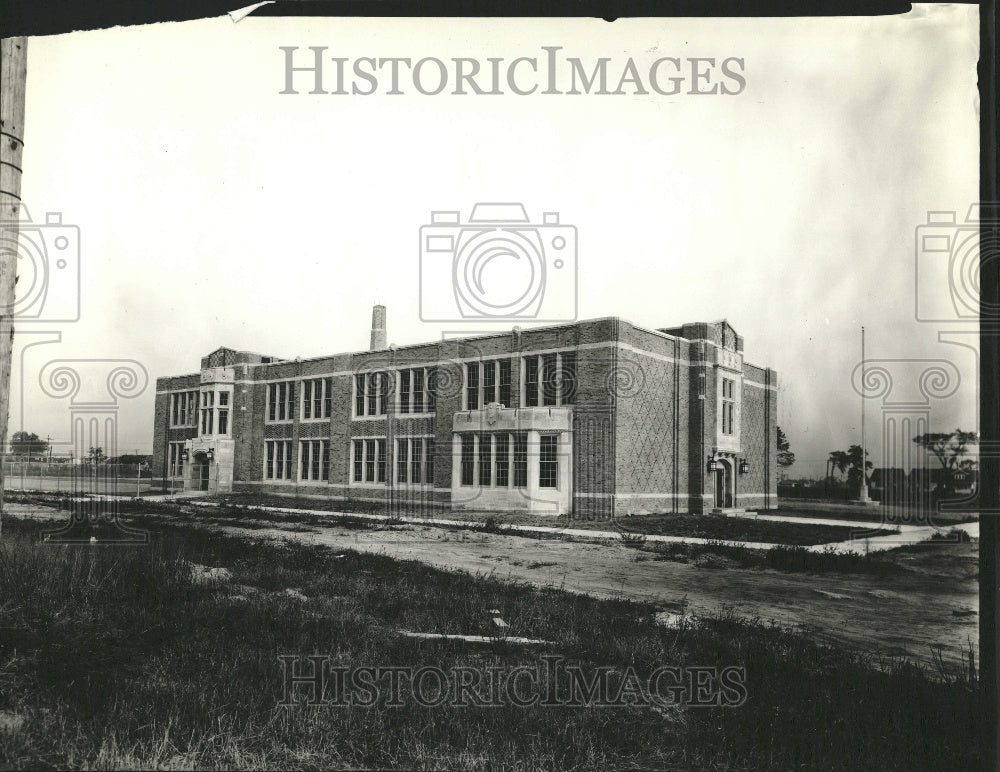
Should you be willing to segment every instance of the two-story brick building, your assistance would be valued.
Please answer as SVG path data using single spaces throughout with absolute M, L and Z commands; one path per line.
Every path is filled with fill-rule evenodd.
M 375 307 L 371 350 L 309 359 L 286 360 L 220 348 L 202 359 L 199 373 L 157 379 L 154 425 L 154 473 L 172 490 L 253 491 L 346 500 L 377 501 L 406 509 L 444 507 L 488 510 L 521 510 L 588 517 L 650 512 L 705 512 L 714 509 L 764 509 L 776 507 L 776 373 L 743 361 L 743 340 L 725 320 L 649 331 L 614 317 L 394 348 L 385 344 L 384 307 Z

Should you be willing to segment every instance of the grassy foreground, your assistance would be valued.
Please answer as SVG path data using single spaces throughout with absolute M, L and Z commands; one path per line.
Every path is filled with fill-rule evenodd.
M 804 768 L 971 769 L 978 766 L 976 738 L 982 715 L 969 674 L 930 673 L 907 663 L 820 647 L 804 636 L 724 616 L 668 629 L 656 624 L 652 606 L 592 599 L 453 573 L 373 555 L 239 538 L 156 523 L 151 544 L 143 547 L 57 546 L 39 544 L 40 524 L 6 518 L 0 550 L 0 768 L 74 767 L 129 768 L 301 768 L 332 767 L 585 769 L 671 767 L 698 769 L 795 769 Z M 660 665 L 745 667 L 746 701 L 738 707 L 563 706 L 423 707 L 405 698 L 403 707 L 330 707 L 281 706 L 283 671 L 277 655 L 323 653 L 344 666 L 535 667 L 544 651 L 504 645 L 459 645 L 402 638 L 398 631 L 481 634 L 489 631 L 490 610 L 498 609 L 514 634 L 553 642 L 545 652 L 559 655 L 588 673 L 607 665 L 619 681 L 630 666 L 642 678 Z M 199 581 L 190 564 L 229 569 L 216 581 Z

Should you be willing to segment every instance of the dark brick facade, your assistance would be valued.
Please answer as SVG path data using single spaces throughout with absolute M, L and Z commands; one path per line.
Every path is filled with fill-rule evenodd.
M 775 372 L 742 362 L 743 341 L 726 322 L 688 324 L 656 331 L 643 329 L 615 317 L 479 337 L 292 361 L 222 348 L 201 359 L 201 373 L 158 379 L 154 421 L 154 475 L 167 478 L 171 442 L 209 443 L 213 438 L 199 438 L 199 426 L 171 427 L 171 394 L 198 390 L 214 379 L 233 390 L 227 441 L 232 443 L 232 489 L 337 499 L 379 501 L 408 508 L 425 504 L 428 510 L 453 504 L 455 416 L 463 413 L 465 363 L 509 358 L 512 383 L 507 415 L 528 415 L 532 408 L 523 406 L 523 357 L 554 352 L 575 354 L 575 396 L 571 405 L 549 409 L 569 415 L 571 431 L 562 463 L 568 468 L 564 509 L 579 518 L 600 518 L 644 512 L 702 512 L 719 505 L 756 509 L 776 507 L 776 444 L 777 378 Z M 297 454 L 301 440 L 322 440 L 328 442 L 329 480 L 300 481 L 297 467 L 291 480 L 264 480 L 266 441 L 288 439 Z M 433 485 L 409 486 L 393 484 L 395 438 L 419 437 L 434 440 Z M 400 369 L 437 367 L 436 410 L 431 414 L 397 414 Z M 386 439 L 387 483 L 357 484 L 352 479 L 352 442 L 364 438 Z M 374 417 L 354 417 L 354 374 L 390 372 L 385 393 L 386 415 Z M 302 419 L 302 382 L 312 378 L 328 379 L 330 415 L 320 420 Z M 293 383 L 290 419 L 279 422 L 266 421 L 268 385 L 279 382 Z M 719 430 L 724 388 L 734 389 L 738 429 Z M 708 472 L 709 459 L 717 459 L 725 473 Z M 533 421 L 545 416 L 545 408 L 535 408 Z M 481 422 L 487 411 L 479 410 L 474 417 Z M 721 386 L 723 378 L 737 386 Z

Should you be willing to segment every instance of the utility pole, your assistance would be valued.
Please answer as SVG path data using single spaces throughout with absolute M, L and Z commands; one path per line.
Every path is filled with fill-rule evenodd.
M 866 474 L 867 459 L 865 433 L 865 362 L 865 330 L 863 325 L 861 331 L 861 450 L 860 470 L 861 474 L 859 492 L 857 502 L 864 504 L 869 503 L 867 479 Z
M 27 40 L 24 36 L 0 39 L 0 530 L 2 525 L 4 479 L 4 463 L 6 455 L 13 334 L 13 319 L 17 262 L 18 223 L 21 203 L 20 198 L 24 128 Z

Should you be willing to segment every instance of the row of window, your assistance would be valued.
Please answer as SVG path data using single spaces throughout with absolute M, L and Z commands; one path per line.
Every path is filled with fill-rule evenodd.
M 460 485 L 505 488 L 527 488 L 528 473 L 527 432 L 491 432 L 485 433 L 460 435 L 461 450 L 460 467 Z M 559 475 L 558 436 L 542 434 L 540 438 L 539 455 L 539 475 L 538 484 L 540 488 L 557 488 Z
M 328 440 L 303 440 L 298 443 L 298 458 L 294 456 L 293 440 L 274 440 L 265 442 L 265 456 L 264 479 L 273 480 L 330 481 L 330 446 Z M 293 477 L 297 470 L 297 478 Z
M 168 473 L 168 477 L 182 477 L 184 468 L 183 454 L 184 442 L 172 442 L 169 444 Z
M 527 488 L 528 457 L 526 432 L 492 432 L 461 435 L 460 485 L 505 488 Z M 300 440 L 296 459 L 293 440 L 270 440 L 265 443 L 264 480 L 330 481 L 330 440 Z M 433 484 L 434 472 L 435 440 L 430 437 L 402 437 L 395 440 L 395 482 L 403 484 Z M 356 483 L 385 483 L 388 470 L 386 454 L 387 441 L 384 437 L 352 440 L 352 480 Z M 559 475 L 558 436 L 544 434 L 540 436 L 538 485 L 542 488 L 557 488 Z M 169 445 L 169 477 L 182 477 L 184 471 L 183 442 L 174 442 Z
M 229 435 L 229 428 L 230 393 L 226 391 L 215 392 L 211 391 L 201 392 L 200 425 L 200 435 Z
M 576 378 L 576 352 L 562 352 L 523 357 L 523 391 L 521 403 L 526 407 L 569 405 L 575 402 Z M 511 357 L 466 363 L 464 371 L 464 410 L 476 410 L 494 401 L 509 407 L 512 403 Z M 170 427 L 200 426 L 201 434 L 228 434 L 228 392 L 227 400 L 225 417 L 213 415 L 214 401 L 213 392 L 203 392 L 199 406 L 199 390 L 170 394 Z M 398 370 L 399 388 L 397 411 L 402 414 L 433 413 L 436 409 L 437 368 L 432 366 Z M 391 393 L 389 372 L 356 373 L 354 380 L 354 417 L 381 416 L 386 414 Z M 301 420 L 323 420 L 332 415 L 332 377 L 306 379 L 301 382 L 300 415 Z M 292 421 L 295 414 L 296 380 L 267 384 L 265 415 L 267 422 Z
M 330 481 L 330 444 L 328 440 L 303 440 L 298 443 L 298 457 L 294 455 L 294 440 L 274 440 L 265 442 L 264 480 Z M 407 484 L 433 484 L 434 439 L 428 437 L 396 438 L 396 482 Z M 354 482 L 385 483 L 387 473 L 386 438 L 352 440 L 352 478 Z M 171 451 L 171 476 L 180 476 L 183 467 L 176 467 L 172 446 Z
M 429 437 L 409 437 L 395 439 L 395 483 L 433 485 L 435 445 L 434 439 Z M 386 455 L 387 441 L 383 437 L 373 439 L 355 439 L 352 443 L 352 481 L 356 483 L 385 483 L 388 470 Z
M 198 427 L 200 435 L 228 435 L 230 431 L 229 418 L 231 406 L 229 390 L 196 390 L 170 394 L 169 421 L 171 427 Z
M 523 378 L 524 386 L 522 403 L 525 407 L 575 405 L 577 373 L 576 352 L 564 352 L 527 356 L 523 358 Z
M 170 427 L 196 426 L 197 414 L 198 390 L 171 394 L 169 407 Z

